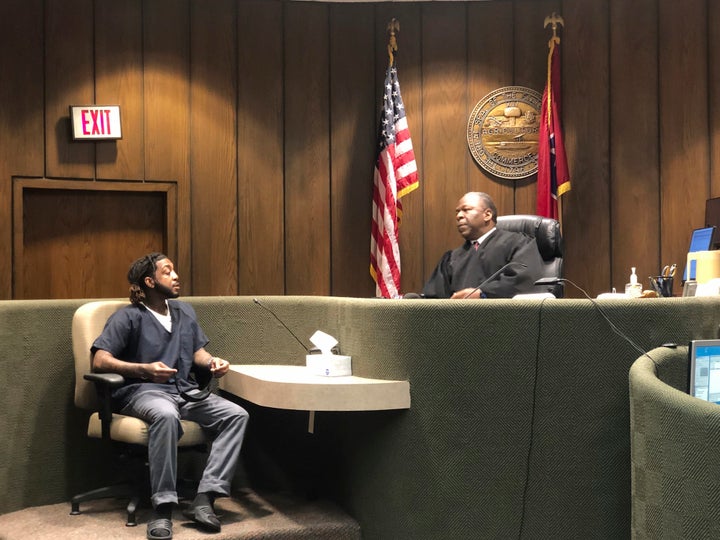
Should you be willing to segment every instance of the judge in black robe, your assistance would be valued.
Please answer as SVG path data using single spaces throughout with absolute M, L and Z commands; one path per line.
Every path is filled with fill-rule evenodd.
M 527 235 L 495 228 L 497 211 L 492 200 L 487 194 L 472 192 L 460 199 L 456 212 L 457 229 L 466 240 L 463 245 L 444 254 L 423 289 L 423 295 L 432 298 L 510 298 L 516 294 L 537 292 L 534 286 L 535 277 L 542 263 L 535 240 Z M 496 276 L 491 277 L 508 263 L 512 262 Z M 475 249 L 474 241 L 479 239 L 481 244 Z

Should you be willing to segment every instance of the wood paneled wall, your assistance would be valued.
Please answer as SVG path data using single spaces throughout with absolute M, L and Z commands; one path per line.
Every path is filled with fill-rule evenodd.
M 465 139 L 467 116 L 477 101 L 496 88 L 515 84 L 543 91 L 549 30 L 542 28 L 546 14 L 562 13 L 563 115 L 573 188 L 563 199 L 563 224 L 566 240 L 566 276 L 594 294 L 624 285 L 632 265 L 643 280 L 667 262 L 683 263 L 691 230 L 704 224 L 704 200 L 720 195 L 720 4 L 711 0 L 514 0 L 486 2 L 319 3 L 262 0 L 4 0 L 0 12 L 0 298 L 18 297 L 13 285 L 13 177 L 100 182 L 173 182 L 177 184 L 177 245 L 167 246 L 182 275 L 185 294 L 302 294 L 372 296 L 375 290 L 368 272 L 372 177 L 382 80 L 387 60 L 385 27 L 392 16 L 400 20 L 398 63 L 400 80 L 419 165 L 421 188 L 406 197 L 401 240 L 404 291 L 418 291 L 443 251 L 459 243 L 452 212 L 459 197 L 468 190 L 483 190 L 493 195 L 501 213 L 535 213 L 535 178 L 512 182 L 487 176 L 472 160 Z M 67 106 L 92 103 L 121 105 L 124 137 L 118 142 L 80 143 L 70 141 Z

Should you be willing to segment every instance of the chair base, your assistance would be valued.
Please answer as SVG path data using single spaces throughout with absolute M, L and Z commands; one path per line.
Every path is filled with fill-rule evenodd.
M 80 503 L 95 500 L 110 498 L 125 499 L 130 499 L 127 508 L 127 517 L 126 526 L 133 527 L 137 525 L 136 514 L 137 509 L 140 504 L 142 490 L 135 485 L 126 483 L 102 487 L 83 493 L 73 496 L 71 500 L 71 510 L 70 515 L 77 515 L 81 514 L 80 507 Z M 177 488 L 178 498 L 188 500 L 194 498 L 197 492 L 198 482 L 185 479 L 178 479 Z M 149 502 L 149 496 L 144 498 Z
M 109 498 L 128 498 L 130 499 L 126 509 L 127 513 L 127 517 L 126 526 L 133 527 L 137 525 L 136 515 L 136 511 L 140 501 L 139 491 L 136 486 L 129 484 L 117 484 L 115 485 L 102 487 L 80 494 L 74 496 L 71 500 L 71 510 L 70 515 L 77 515 L 81 514 L 80 507 L 80 503 L 95 500 Z

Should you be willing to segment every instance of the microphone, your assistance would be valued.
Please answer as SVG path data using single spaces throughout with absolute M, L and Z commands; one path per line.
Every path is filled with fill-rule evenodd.
M 550 285 L 556 285 L 562 283 L 567 280 L 563 278 L 555 277 L 544 277 L 535 281 L 534 284 L 535 286 Z
M 264 304 L 260 302 L 258 298 L 253 298 L 253 302 L 261 307 L 267 311 L 286 329 L 305 350 L 310 355 L 310 350 L 284 322 L 268 307 Z
M 500 275 L 503 271 L 509 267 L 514 265 L 518 265 L 524 268 L 527 268 L 527 265 L 523 263 L 515 261 L 510 261 L 504 265 L 481 283 L 477 287 L 473 288 L 470 292 L 463 297 L 463 299 L 466 299 L 476 291 L 479 290 L 488 283 L 490 282 Z

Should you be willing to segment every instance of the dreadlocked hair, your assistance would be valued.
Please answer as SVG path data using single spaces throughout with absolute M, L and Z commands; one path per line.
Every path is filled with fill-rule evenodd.
M 145 293 L 137 284 L 131 284 L 129 288 L 129 297 L 131 304 L 137 305 L 143 302 L 146 298 Z
M 154 277 L 156 269 L 156 261 L 164 259 L 168 257 L 160 252 L 153 252 L 138 259 L 132 263 L 128 272 L 127 278 L 130 285 L 129 292 L 129 298 L 131 303 L 136 305 L 142 302 L 146 297 L 146 292 L 145 277 Z

